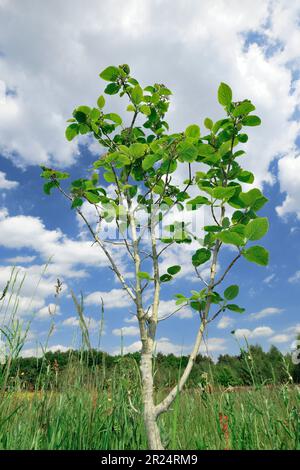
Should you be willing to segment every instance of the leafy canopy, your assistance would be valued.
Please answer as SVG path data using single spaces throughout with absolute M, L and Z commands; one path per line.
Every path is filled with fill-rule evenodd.
M 257 215 L 267 201 L 260 189 L 251 187 L 248 191 L 245 186 L 254 184 L 255 177 L 252 172 L 241 167 L 246 152 L 239 146 L 248 141 L 247 126 L 258 126 L 261 122 L 260 118 L 253 114 L 255 107 L 250 100 L 234 101 L 230 86 L 221 82 L 218 92 L 218 100 L 226 115 L 215 122 L 207 116 L 202 132 L 198 124 L 191 124 L 182 132 L 170 134 L 165 116 L 169 107 L 171 92 L 164 84 L 156 84 L 144 87 L 131 75 L 129 66 L 124 64 L 119 66 L 109 66 L 99 74 L 107 83 L 103 93 L 127 98 L 129 102 L 126 108 L 130 118 L 126 124 L 120 115 L 106 110 L 106 101 L 103 95 L 98 98 L 94 107 L 83 105 L 76 108 L 69 120 L 65 135 L 67 140 L 71 141 L 78 136 L 88 134 L 98 141 L 103 151 L 90 170 L 91 176 L 75 180 L 71 183 L 69 197 L 72 208 L 80 212 L 80 208 L 84 201 L 97 206 L 99 217 L 109 223 L 116 220 L 121 233 L 129 224 L 127 212 L 134 199 L 150 212 L 155 207 L 155 223 L 176 203 L 182 209 L 195 210 L 208 206 L 212 215 L 211 223 L 205 226 L 203 239 L 198 233 L 192 233 L 187 225 L 175 222 L 169 226 L 168 236 L 161 237 L 160 241 L 166 244 L 199 242 L 200 246 L 193 254 L 191 262 L 195 269 L 213 261 L 213 253 L 219 253 L 222 245 L 232 245 L 237 252 L 237 258 L 242 257 L 246 260 L 263 266 L 267 266 L 269 256 L 265 247 L 250 244 L 262 238 L 268 232 L 268 219 Z M 223 296 L 214 289 L 220 282 L 215 282 L 199 291 L 192 291 L 190 298 L 180 293 L 176 296 L 178 305 L 187 304 L 200 313 L 204 311 L 208 302 L 218 305 L 221 311 L 230 310 L 241 314 L 245 309 L 227 302 L 238 296 L 239 288 L 235 285 L 227 287 Z M 50 194 L 51 189 L 57 187 L 61 190 L 61 181 L 70 175 L 44 167 L 41 176 L 47 180 L 44 186 L 45 193 Z M 172 175 L 180 165 L 186 168 L 187 179 L 181 187 L 172 183 Z M 162 283 L 170 282 L 182 268 L 175 264 L 159 277 Z M 148 283 L 153 281 L 152 275 L 141 270 L 138 274 L 140 281 Z M 190 197 L 188 190 L 192 186 L 200 193 L 196 196 Z M 114 192 L 107 192 L 108 183 L 113 185 Z

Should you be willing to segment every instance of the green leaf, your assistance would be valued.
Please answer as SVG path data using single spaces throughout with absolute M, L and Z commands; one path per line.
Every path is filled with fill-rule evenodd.
M 263 266 L 267 266 L 269 261 L 269 252 L 264 248 L 260 246 L 253 246 L 242 252 L 242 255 L 249 261 Z
M 143 105 L 140 107 L 140 111 L 147 116 L 149 116 L 151 113 L 151 109 L 150 107 L 146 105 Z
M 219 186 L 221 187 L 215 187 L 212 191 L 212 196 L 217 199 L 227 200 L 231 198 L 235 193 L 236 191 L 236 187 L 223 187 Z
M 115 177 L 113 172 L 111 171 L 107 171 L 109 172 L 105 172 L 103 175 L 104 178 L 107 182 L 112 183 L 112 182 L 115 183 Z
M 235 312 L 239 313 L 243 313 L 245 310 L 246 309 L 242 308 L 235 304 L 229 304 L 225 307 L 228 309 Z
M 160 281 L 163 282 L 168 282 L 172 280 L 172 276 L 169 274 L 164 274 L 160 277 Z
M 51 170 L 51 168 L 48 168 L 42 167 L 43 171 L 44 170 L 41 174 L 41 177 L 47 179 L 54 178 L 58 180 L 64 180 L 70 177 L 69 173 L 62 173 L 61 171 Z
M 192 262 L 193 266 L 197 267 L 206 262 L 210 259 L 211 255 L 211 251 L 204 248 L 200 248 L 202 249 L 198 249 L 192 257 Z
M 257 126 L 261 124 L 261 119 L 257 116 L 253 115 L 245 117 L 242 121 L 242 124 L 245 126 Z
M 184 303 L 187 303 L 188 300 L 184 295 L 180 294 L 176 294 L 175 297 L 177 298 L 176 303 L 176 305 L 180 305 Z
M 105 105 L 105 99 L 102 95 L 98 97 L 97 104 L 100 109 L 102 109 Z
M 131 94 L 131 98 L 133 103 L 137 105 L 138 104 L 143 100 L 143 91 L 139 84 L 137 85 L 132 89 Z
M 135 143 L 131 145 L 130 144 L 129 151 L 130 155 L 134 157 L 134 158 L 138 158 L 142 157 L 145 153 L 147 149 L 147 145 L 145 144 L 139 143 Z
M 223 243 L 227 244 L 231 244 L 236 246 L 240 246 L 244 244 L 244 239 L 237 233 L 233 231 L 227 230 L 228 231 L 224 231 L 216 235 L 218 239 L 220 239 Z
M 177 168 L 177 162 L 174 160 L 167 160 L 163 161 L 160 167 L 160 173 L 163 174 L 170 174 L 174 172 Z
M 218 99 L 219 103 L 223 106 L 227 106 L 231 104 L 232 98 L 232 91 L 230 87 L 226 84 L 222 82 L 219 87 L 218 92 Z
M 239 134 L 237 137 L 238 141 L 242 143 L 246 143 L 248 140 L 248 135 L 246 134 Z
M 180 273 L 181 267 L 182 266 L 174 265 L 176 266 L 172 266 L 167 269 L 167 272 L 171 275 L 176 275 L 179 271 Z
M 79 123 L 82 123 L 86 122 L 87 115 L 86 114 L 86 113 L 76 110 L 73 113 L 74 116 Z
M 254 210 L 256 211 L 260 209 L 268 200 L 268 199 L 264 197 L 264 196 L 259 189 L 255 188 L 254 188 L 246 192 L 240 193 L 239 195 L 239 199 L 243 202 L 246 207 L 250 207 Z
M 137 278 L 143 279 L 150 280 L 152 279 L 149 273 L 140 271 L 141 272 L 138 272 L 137 276 L 139 277 Z
M 134 105 L 130 104 L 129 104 L 126 109 L 128 109 L 126 110 L 130 112 L 134 112 L 136 111 L 136 107 Z
M 252 241 L 261 239 L 267 232 L 269 228 L 268 218 L 264 217 L 260 217 L 262 218 L 257 218 L 250 221 L 247 225 L 245 229 L 245 235 L 248 239 Z
M 198 148 L 198 152 L 200 156 L 209 157 L 216 153 L 216 152 L 215 148 L 208 144 L 199 143 L 197 147 Z
M 79 130 L 80 134 L 82 134 L 83 135 L 88 133 L 89 131 L 90 133 L 90 128 L 87 124 L 81 123 L 79 126 Z
M 190 301 L 190 305 L 194 310 L 199 311 L 201 310 L 201 303 L 199 302 L 192 301 L 191 303 Z
M 237 285 L 231 285 L 224 291 L 224 295 L 227 300 L 232 300 L 237 297 L 237 296 L 239 292 L 239 286 Z
M 184 162 L 192 162 L 196 159 L 198 154 L 197 147 L 196 147 L 192 144 L 188 142 L 184 141 L 185 142 L 181 142 L 178 146 L 179 156 Z
M 96 121 L 98 120 L 100 116 L 100 112 L 99 109 L 95 108 L 94 108 L 91 110 L 90 117 L 92 121 Z
M 211 225 L 209 226 L 204 226 L 204 230 L 208 232 L 218 232 L 222 230 L 222 227 L 221 227 L 217 225 Z
M 210 204 L 209 200 L 205 197 L 201 196 L 198 196 L 193 199 L 188 201 L 187 204 L 188 209 L 191 208 L 193 209 L 191 210 L 197 209 L 197 206 L 204 205 L 210 205 Z
M 128 64 L 125 64 L 118 66 L 124 71 L 126 75 L 129 75 L 130 71 L 130 68 Z
M 104 91 L 105 93 L 109 95 L 113 95 L 118 93 L 121 87 L 117 84 L 115 83 L 111 83 L 107 85 Z
M 100 76 L 103 80 L 108 81 L 112 81 L 112 82 L 116 81 L 120 74 L 120 72 L 118 68 L 114 66 L 109 66 L 100 73 Z
M 243 150 L 238 150 L 240 151 L 235 152 L 233 156 L 235 158 L 236 158 L 245 154 L 246 152 Z
M 222 222 L 222 227 L 225 228 L 229 228 L 230 224 L 230 221 L 228 217 L 225 217 Z
M 233 110 L 232 114 L 234 117 L 238 117 L 242 115 L 247 114 L 254 110 L 255 110 L 255 106 L 248 100 L 246 100 L 241 103 Z
M 79 132 L 79 128 L 78 124 L 71 124 L 66 128 L 65 135 L 68 141 L 72 141 L 78 134 Z
M 104 118 L 114 122 L 119 125 L 123 124 L 122 123 L 122 119 L 118 114 L 114 113 L 108 113 L 110 114 L 106 114 L 105 113 Z
M 101 199 L 99 195 L 91 191 L 86 191 L 84 195 L 85 195 L 86 198 L 90 203 L 95 204 L 99 203 Z
M 204 123 L 205 127 L 210 130 L 212 129 L 213 125 L 213 121 L 209 118 L 205 118 Z
M 142 162 L 142 168 L 146 171 L 151 168 L 152 168 L 154 164 L 162 158 L 160 155 L 154 154 L 150 154 L 145 157 Z
M 198 125 L 193 124 L 193 125 L 188 126 L 185 131 L 185 133 L 186 137 L 190 137 L 191 138 L 196 139 L 200 138 L 200 129 Z
M 75 199 L 74 197 L 71 207 L 72 209 L 78 207 L 79 207 L 83 204 L 83 200 L 81 198 L 77 197 Z
M 218 155 L 219 154 L 221 158 L 222 157 L 226 154 L 231 150 L 232 144 L 231 140 L 225 142 L 224 141 L 218 151 Z
M 239 181 L 251 184 L 254 182 L 254 174 L 249 171 L 243 170 L 238 176 L 237 178 Z
M 52 188 L 57 186 L 58 185 L 56 181 L 52 181 L 45 183 L 43 187 L 44 193 L 48 195 L 52 194 L 51 193 L 51 190 Z
M 263 194 L 261 197 L 257 198 L 253 205 L 251 207 L 252 210 L 257 211 L 261 209 L 268 201 L 268 200 Z

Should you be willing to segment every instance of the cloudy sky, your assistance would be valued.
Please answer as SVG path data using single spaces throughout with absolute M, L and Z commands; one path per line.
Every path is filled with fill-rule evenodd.
M 43 194 L 39 165 L 44 164 L 70 171 L 74 179 L 82 175 L 99 150 L 86 141 L 68 143 L 64 138 L 65 123 L 75 106 L 82 104 L 93 105 L 105 85 L 97 76 L 107 65 L 127 63 L 143 86 L 156 82 L 165 84 L 174 91 L 168 119 L 173 131 L 181 130 L 193 122 L 202 126 L 205 116 L 217 119 L 222 111 L 217 103 L 216 92 L 221 80 L 231 85 L 236 100 L 252 99 L 262 120 L 262 126 L 249 133 L 246 167 L 254 172 L 270 201 L 262 213 L 270 218 L 271 231 L 262 243 L 270 250 L 270 264 L 267 269 L 241 262 L 227 280 L 231 284 L 238 282 L 241 287 L 238 303 L 246 308 L 246 313 L 225 315 L 210 328 L 206 344 L 212 355 L 238 351 L 237 341 L 246 336 L 250 342 L 262 344 L 265 349 L 274 344 L 284 351 L 288 351 L 295 336 L 300 330 L 299 309 L 300 261 L 299 241 L 300 231 L 300 105 L 300 1 L 234 0 L 142 0 L 82 1 L 0 0 L 0 291 L 4 288 L 14 265 L 18 273 L 16 285 L 26 276 L 19 295 L 18 314 L 25 323 L 34 317 L 24 354 L 31 354 L 39 343 L 45 344 L 51 321 L 55 320 L 55 328 L 49 340 L 49 346 L 54 349 L 76 346 L 79 340 L 77 314 L 70 298 L 70 287 L 78 294 L 81 290 L 86 300 L 85 314 L 88 320 L 93 342 L 97 345 L 101 296 L 105 306 L 105 323 L 101 346 L 111 353 L 120 348 L 120 329 L 123 329 L 125 350 L 133 351 L 139 348 L 136 324 L 131 314 L 133 308 L 110 270 L 104 257 L 86 238 L 82 226 L 57 193 L 50 198 Z M 190 350 L 198 321 L 188 309 L 160 325 L 158 347 L 163 352 L 185 353 Z M 166 315 L 174 309 L 174 294 L 179 291 L 185 294 L 197 287 L 184 254 L 174 250 L 164 263 L 175 262 L 184 266 L 177 282 L 162 290 L 161 315 Z M 0 322 L 5 322 L 13 304 L 1 303 Z M 58 305 L 54 287 L 58 276 L 64 282 Z M 130 274 L 122 252 L 115 253 L 124 272 Z M 113 111 L 122 112 L 117 98 L 108 101 Z M 233 253 L 228 252 L 221 261 L 220 271 Z M 234 328 L 236 337 L 229 334 Z

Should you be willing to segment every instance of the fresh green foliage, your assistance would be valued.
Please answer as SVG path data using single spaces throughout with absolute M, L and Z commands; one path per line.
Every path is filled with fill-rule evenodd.
M 260 125 L 260 118 L 252 114 L 256 107 L 248 100 L 234 101 L 232 90 L 226 83 L 221 83 L 218 90 L 218 101 L 224 108 L 226 115 L 214 122 L 207 116 L 203 122 L 209 134 L 202 135 L 198 124 L 190 124 L 183 133 L 168 134 L 169 125 L 164 119 L 168 109 L 171 92 L 165 85 L 156 84 L 143 88 L 135 78 L 131 76 L 129 66 L 125 64 L 118 66 L 108 66 L 99 76 L 109 83 L 104 90 L 106 94 L 117 94 L 128 98 L 127 112 L 132 116 L 129 126 L 125 124 L 125 119 L 118 114 L 105 110 L 105 99 L 102 94 L 98 99 L 96 107 L 80 106 L 74 110 L 71 124 L 67 127 L 66 136 L 69 141 L 88 131 L 106 151 L 93 163 L 94 171 L 90 179 L 82 178 L 71 183 L 70 197 L 72 209 L 79 210 L 84 200 L 98 207 L 100 217 L 110 223 L 127 213 L 122 201 L 137 197 L 137 202 L 150 210 L 153 203 L 159 208 L 161 216 L 174 205 L 196 211 L 200 208 L 208 206 L 213 217 L 211 222 L 204 226 L 204 236 L 201 240 L 198 233 L 192 233 L 184 223 L 174 222 L 169 228 L 170 236 L 161 238 L 162 243 L 191 243 L 193 238 L 200 241 L 200 247 L 193 253 L 191 261 L 196 271 L 206 264 L 216 262 L 222 246 L 231 245 L 237 252 L 230 269 L 239 257 L 262 266 L 267 266 L 269 257 L 267 250 L 261 246 L 247 246 L 253 241 L 260 240 L 267 232 L 269 227 L 267 218 L 258 216 L 257 212 L 263 208 L 267 199 L 258 188 L 245 189 L 244 185 L 254 185 L 254 174 L 241 166 L 245 158 L 245 152 L 240 146 L 249 139 L 243 127 Z M 187 303 L 202 314 L 212 304 L 217 304 L 221 312 L 228 309 L 241 314 L 244 309 L 228 302 L 238 295 L 238 286 L 229 286 L 224 293 L 225 301 L 215 290 L 211 280 L 211 286 L 188 297 L 178 293 L 177 305 Z M 59 187 L 60 181 L 68 175 L 45 168 L 41 176 L 49 180 L 43 188 L 49 195 L 52 188 Z M 189 175 L 187 186 L 182 187 L 172 184 L 171 176 L 180 164 L 187 168 Z M 176 265 L 168 268 L 167 272 L 159 275 L 160 283 L 168 283 L 182 268 Z M 147 272 L 139 270 L 138 278 L 147 282 L 154 280 Z M 114 185 L 116 197 L 106 194 L 106 183 Z M 192 184 L 200 193 L 191 199 L 187 191 Z M 129 220 L 125 217 L 123 224 L 129 226 Z M 227 215 L 229 208 L 232 215 Z

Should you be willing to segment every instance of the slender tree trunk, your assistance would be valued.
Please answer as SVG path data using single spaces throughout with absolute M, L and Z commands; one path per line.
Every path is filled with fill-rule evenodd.
M 151 450 L 163 450 L 164 448 L 161 441 L 160 433 L 157 421 L 156 406 L 155 408 L 153 393 L 153 379 L 152 362 L 153 356 L 152 351 L 148 350 L 149 351 L 142 351 L 141 360 L 142 385 L 143 411 L 144 420 L 149 448 Z

